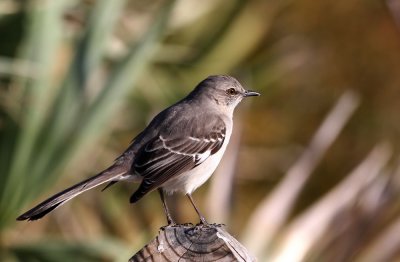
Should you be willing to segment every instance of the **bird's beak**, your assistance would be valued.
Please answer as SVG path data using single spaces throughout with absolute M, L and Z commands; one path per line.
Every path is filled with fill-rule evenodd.
M 246 90 L 243 95 L 245 97 L 256 96 L 260 96 L 260 93 L 254 91 L 248 90 Z

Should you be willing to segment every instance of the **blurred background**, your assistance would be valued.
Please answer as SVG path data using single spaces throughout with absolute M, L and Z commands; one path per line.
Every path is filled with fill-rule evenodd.
M 261 97 L 247 100 L 236 109 L 235 132 L 223 161 L 210 181 L 193 194 L 210 222 L 224 223 L 229 231 L 261 261 L 396 261 L 400 259 L 400 161 L 399 154 L 400 138 L 400 1 L 314 1 L 210 0 L 149 1 L 139 0 L 48 0 L 34 1 L 2 0 L 0 4 L 0 261 L 125 261 L 154 237 L 166 222 L 158 194 L 150 193 L 137 204 L 130 206 L 128 198 L 138 185 L 120 183 L 103 192 L 99 188 L 89 191 L 36 222 L 15 222 L 17 216 L 51 195 L 106 168 L 128 145 L 133 137 L 141 131 L 156 113 L 185 96 L 200 81 L 211 74 L 229 74 L 237 77 L 244 86 L 262 93 Z M 185 197 L 177 195 L 168 199 L 177 221 L 197 223 L 197 216 Z

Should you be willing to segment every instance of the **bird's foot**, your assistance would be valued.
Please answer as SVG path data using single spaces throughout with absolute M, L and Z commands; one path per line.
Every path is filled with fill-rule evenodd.
M 209 224 L 203 216 L 200 216 L 200 225 L 209 226 Z

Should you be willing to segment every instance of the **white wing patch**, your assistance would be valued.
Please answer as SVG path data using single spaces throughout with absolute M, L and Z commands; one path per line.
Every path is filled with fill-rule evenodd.
M 210 150 L 207 151 L 201 154 L 196 154 L 194 158 L 195 162 L 196 160 L 197 165 L 202 163 L 203 162 L 210 156 L 211 152 Z
M 159 137 L 160 139 L 163 143 L 163 147 L 173 153 L 186 156 L 191 156 L 195 157 L 195 154 L 190 154 L 181 152 L 174 150 L 167 146 L 165 142 L 168 140 L 164 139 L 161 135 Z
M 192 156 L 193 157 L 193 161 L 196 162 L 197 165 L 205 161 L 211 154 L 211 150 L 208 150 L 202 153 L 195 153 L 191 154 L 178 151 L 174 150 L 166 145 L 166 141 L 169 141 L 160 135 L 159 137 L 160 139 L 163 143 L 163 147 L 173 153 L 180 155 L 188 156 Z M 217 141 L 222 141 L 222 138 L 214 139 L 198 138 L 190 136 L 188 138 L 193 141 L 200 142 L 202 141 L 208 143 L 213 142 L 213 143 Z
M 213 143 L 217 141 L 217 140 L 221 142 L 225 136 L 224 134 L 221 134 L 222 138 L 220 137 L 216 138 L 218 139 L 210 138 L 211 139 L 203 138 L 198 138 L 190 136 L 189 137 L 190 140 L 200 142 L 200 141 L 204 141 L 204 142 L 208 143 L 212 142 Z

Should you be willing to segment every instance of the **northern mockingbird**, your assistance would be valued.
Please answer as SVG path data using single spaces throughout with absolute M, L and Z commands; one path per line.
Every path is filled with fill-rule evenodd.
M 141 133 L 134 138 L 126 151 L 115 160 L 114 164 L 98 174 L 68 188 L 44 201 L 20 216 L 16 220 L 38 220 L 56 208 L 80 194 L 101 184 L 108 183 L 105 189 L 119 181 L 130 181 L 139 182 L 140 185 L 130 198 L 130 203 L 135 203 L 149 192 L 158 189 L 167 218 L 168 224 L 175 224 L 169 212 L 165 200 L 164 193 L 170 194 L 179 191 L 186 194 L 196 211 L 202 223 L 207 223 L 204 217 L 199 211 L 194 202 L 191 195 L 193 191 L 205 182 L 213 173 L 220 161 L 229 141 L 232 131 L 232 118 L 234 109 L 244 97 L 259 96 L 257 92 L 245 90 L 235 78 L 223 75 L 210 76 L 198 84 L 195 88 L 187 97 L 159 113 Z

